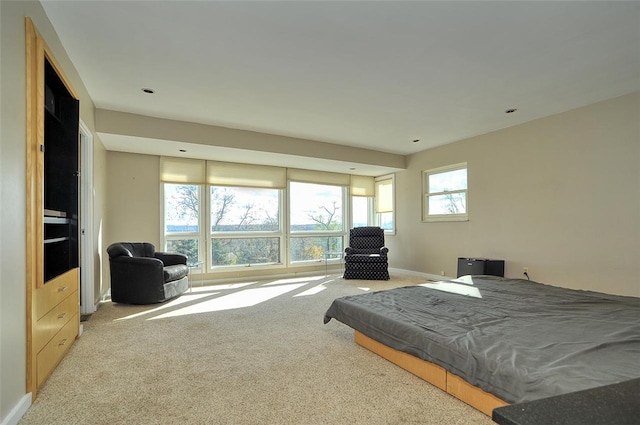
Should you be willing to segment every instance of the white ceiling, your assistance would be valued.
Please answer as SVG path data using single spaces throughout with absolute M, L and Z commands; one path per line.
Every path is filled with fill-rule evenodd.
M 404 155 L 640 90 L 640 2 L 417 1 L 316 1 L 279 2 L 265 1 L 47 1 L 42 4 L 97 108 L 308 139 Z M 129 144 L 132 151 L 154 149 L 132 138 Z M 142 87 L 155 89 L 153 96 L 142 93 Z M 509 108 L 518 108 L 514 114 L 504 114 Z

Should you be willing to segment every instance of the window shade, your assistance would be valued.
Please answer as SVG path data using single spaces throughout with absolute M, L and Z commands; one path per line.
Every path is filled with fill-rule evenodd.
M 167 183 L 205 184 L 205 172 L 206 162 L 202 160 L 168 157 L 160 157 L 160 181 Z
M 247 187 L 272 188 L 282 189 L 286 187 L 286 169 L 281 167 L 234 163 L 214 161 L 207 161 L 207 183 L 213 185 L 224 186 Z
M 371 197 L 375 196 L 375 184 L 374 178 L 369 176 L 351 175 L 350 178 L 350 190 L 352 196 L 362 196 Z
M 289 168 L 287 171 L 287 179 L 293 181 L 309 183 L 334 185 L 339 186 L 350 186 L 350 175 L 348 174 L 335 173 L 319 171 Z
M 375 207 L 376 213 L 393 212 L 393 190 L 392 179 L 384 179 L 386 180 L 376 181 L 375 184 Z

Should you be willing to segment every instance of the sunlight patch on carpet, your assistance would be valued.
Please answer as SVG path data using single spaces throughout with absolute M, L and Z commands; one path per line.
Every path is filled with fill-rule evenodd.
M 212 291 L 237 289 L 258 283 L 257 280 L 253 282 L 234 283 L 226 284 L 218 284 L 202 286 L 193 286 L 191 289 L 192 292 L 197 292 Z
M 173 308 L 182 304 L 195 301 L 202 298 L 207 297 L 218 294 L 217 292 L 212 293 L 208 292 L 204 294 L 198 294 L 186 293 L 179 297 L 165 304 L 163 304 L 153 309 L 126 316 L 118 319 L 114 319 L 114 321 L 119 321 L 133 319 L 135 318 L 158 313 L 158 312 L 169 308 Z
M 315 281 L 320 280 L 325 278 L 325 276 L 319 276 L 315 277 L 308 277 L 288 278 L 275 280 L 275 281 L 264 284 L 263 286 L 267 286 L 285 284 L 301 282 L 305 282 L 306 283 Z
M 163 314 L 147 320 L 152 320 L 196 314 L 250 307 L 297 289 L 305 285 L 305 283 L 300 284 L 294 284 L 271 287 L 265 287 L 249 289 L 226 295 L 213 299 L 204 301 L 169 312 Z
M 324 284 L 320 284 L 305 291 L 299 294 L 295 295 L 294 296 L 294 297 L 298 297 L 314 295 L 328 288 Z

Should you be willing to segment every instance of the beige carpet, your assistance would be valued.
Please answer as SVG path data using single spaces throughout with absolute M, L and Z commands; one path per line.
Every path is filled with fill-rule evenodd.
M 354 343 L 352 329 L 334 320 L 323 326 L 323 314 L 335 297 L 423 282 L 417 278 L 394 278 L 389 282 L 345 280 L 336 275 L 199 287 L 171 302 L 153 306 L 134 306 L 106 303 L 84 324 L 84 333 L 46 383 L 19 425 L 38 424 L 306 424 L 493 424 L 488 417 L 425 382 Z

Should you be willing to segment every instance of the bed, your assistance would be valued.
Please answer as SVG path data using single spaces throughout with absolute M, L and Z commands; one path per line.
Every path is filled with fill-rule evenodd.
M 512 403 L 519 403 L 625 381 L 640 377 L 640 298 L 629 297 L 555 287 L 526 280 L 484 276 L 467 276 L 456 280 L 436 282 L 344 297 L 335 299 L 324 315 L 325 325 L 333 318 L 354 329 L 356 342 L 414 373 L 489 415 L 493 408 Z

